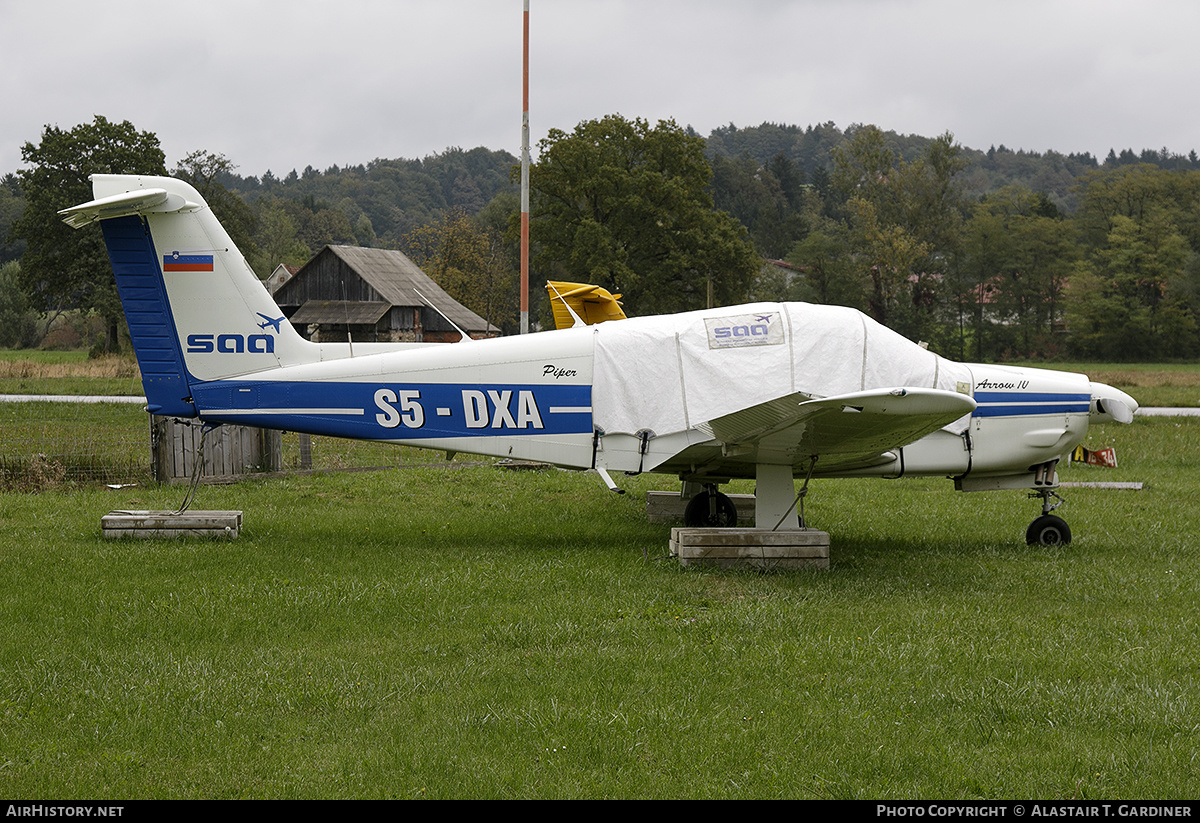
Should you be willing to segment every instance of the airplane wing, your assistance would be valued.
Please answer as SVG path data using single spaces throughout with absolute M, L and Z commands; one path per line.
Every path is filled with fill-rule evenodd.
M 733 467 L 756 463 L 790 464 L 799 468 L 816 456 L 822 469 L 863 466 L 896 459 L 886 453 L 915 441 L 972 412 L 977 403 L 965 394 L 933 389 L 893 388 L 852 393 L 817 399 L 801 393 L 789 395 L 711 420 L 696 427 L 714 440 L 693 446 L 666 462 L 688 465 L 704 464 L 714 473 L 738 474 Z

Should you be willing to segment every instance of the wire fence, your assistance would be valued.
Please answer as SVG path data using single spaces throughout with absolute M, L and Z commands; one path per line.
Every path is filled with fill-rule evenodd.
M 0 401 L 0 490 L 30 491 L 81 484 L 142 484 L 154 481 L 150 418 L 141 404 L 123 399 L 88 403 L 79 397 L 52 400 Z M 280 464 L 283 471 L 354 469 L 435 464 L 446 462 L 443 453 L 383 443 L 350 440 L 283 432 Z

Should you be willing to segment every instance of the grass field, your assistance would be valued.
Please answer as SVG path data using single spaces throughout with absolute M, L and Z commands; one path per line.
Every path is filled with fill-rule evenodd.
M 1094 381 L 1107 383 L 1128 392 L 1144 406 L 1153 407 L 1200 407 L 1200 363 L 1154 364 L 1074 363 L 1030 363 L 1026 364 L 1035 367 L 1077 372 L 1086 374 Z
M 152 479 L 148 416 L 139 404 L 50 402 L 32 402 L 0 402 L 0 490 L 26 491 L 59 488 L 75 488 L 96 483 L 149 483 Z M 385 444 L 315 436 L 310 439 L 311 466 L 316 470 L 407 466 L 446 462 L 443 454 Z M 300 442 L 297 434 L 285 432 L 282 437 L 284 470 L 291 470 L 300 465 Z M 468 454 L 454 458 L 458 463 L 475 460 Z
M 556 471 L 509 472 L 486 466 L 323 474 L 202 488 L 195 507 L 245 510 L 245 531 L 237 541 L 106 541 L 99 536 L 99 517 L 112 508 L 176 508 L 183 488 L 80 488 L 0 497 L 0 795 L 12 798 L 383 797 L 1195 798 L 1200 788 L 1200 619 L 1197 615 L 1200 420 L 1149 419 L 1092 431 L 1088 445 L 1117 447 L 1121 469 L 1065 468 L 1064 480 L 1145 480 L 1143 492 L 1070 489 L 1062 510 L 1076 536 L 1068 548 L 1031 548 L 1022 539 L 1038 504 L 1019 493 L 958 495 L 947 481 L 816 481 L 808 499 L 809 520 L 832 534 L 832 568 L 825 572 L 758 573 L 680 568 L 664 558 L 669 528 L 645 522 L 644 491 L 671 487 L 668 477 L 621 478 L 629 495 L 608 494 L 594 475 Z
M 0 394 L 25 394 L 122 396 L 141 395 L 143 391 L 138 366 L 131 357 L 110 356 L 89 360 L 86 352 L 0 350 Z

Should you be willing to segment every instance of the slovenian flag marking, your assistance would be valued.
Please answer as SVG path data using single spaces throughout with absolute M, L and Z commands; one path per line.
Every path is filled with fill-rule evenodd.
M 182 254 L 177 251 L 163 257 L 163 272 L 213 272 L 213 254 Z

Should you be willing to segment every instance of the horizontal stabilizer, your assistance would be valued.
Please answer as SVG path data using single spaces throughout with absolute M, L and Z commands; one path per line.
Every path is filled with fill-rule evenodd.
M 145 213 L 170 213 L 189 208 L 198 209 L 200 204 L 192 203 L 179 194 L 171 193 L 161 188 L 150 188 L 125 192 L 95 200 L 59 211 L 64 221 L 73 228 L 77 229 L 98 221 Z

